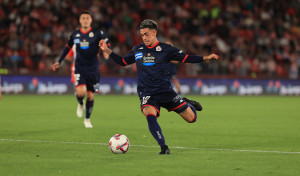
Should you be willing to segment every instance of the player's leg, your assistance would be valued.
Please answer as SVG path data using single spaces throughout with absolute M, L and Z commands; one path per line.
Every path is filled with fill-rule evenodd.
M 84 109 L 84 105 L 83 101 L 86 93 L 87 91 L 86 85 L 84 84 L 80 85 L 75 87 L 76 96 L 78 103 L 77 109 L 76 113 L 79 118 L 81 118 L 83 115 Z
M 194 123 L 197 119 L 197 115 L 196 111 L 192 106 L 188 106 L 186 109 L 179 113 L 180 116 L 185 120 L 190 123 Z
M 88 90 L 87 92 L 86 107 L 86 115 L 84 120 L 84 124 L 86 128 L 91 128 L 93 127 L 90 121 L 90 115 L 91 115 L 94 104 L 94 93 L 92 91 Z
M 78 103 L 77 110 L 76 112 L 78 117 L 81 118 L 83 116 L 84 108 L 84 103 L 83 101 L 87 91 L 85 75 L 80 73 L 76 73 L 75 71 L 74 77 L 75 81 L 74 82 L 75 89 L 75 93 Z
M 161 152 L 158 154 L 170 154 L 170 151 L 168 147 L 165 143 L 165 140 L 161 130 L 160 126 L 157 121 L 157 117 L 159 116 L 159 105 L 158 107 L 154 107 L 157 106 L 153 101 L 152 104 L 150 99 L 149 101 L 149 99 L 145 101 L 145 97 L 143 97 L 143 101 L 141 98 L 142 104 L 142 111 L 144 115 L 145 115 L 147 119 L 148 125 L 149 130 L 160 146 L 161 148 Z
M 95 92 L 99 92 L 100 85 L 99 83 L 100 77 L 98 73 L 94 73 L 96 74 L 90 74 L 86 75 L 87 94 L 86 105 L 86 115 L 84 120 L 84 124 L 86 128 L 91 128 L 93 127 L 90 121 L 90 119 L 92 112 L 94 104 L 94 94 Z
M 179 96 L 174 92 L 176 91 L 171 91 L 167 93 L 166 92 L 164 103 L 163 101 L 162 106 L 170 111 L 174 111 L 180 115 L 183 119 L 190 123 L 192 123 L 196 121 L 197 117 L 196 109 L 195 109 L 193 105 L 192 105 L 184 99 Z

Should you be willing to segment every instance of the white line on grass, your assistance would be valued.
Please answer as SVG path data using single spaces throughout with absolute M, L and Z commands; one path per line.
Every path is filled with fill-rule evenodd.
M 256 150 L 250 150 L 232 149 L 227 149 L 209 148 L 199 148 L 181 147 L 175 146 L 173 147 L 168 147 L 171 148 L 179 149 L 192 150 L 207 150 L 224 151 L 228 151 L 241 152 L 245 152 L 264 153 L 271 153 L 288 154 L 300 154 L 300 152 L 296 152 L 280 151 L 274 151 Z M 22 142 L 41 143 L 53 143 L 70 144 L 74 144 L 93 145 L 108 145 L 108 143 L 100 143 L 84 142 L 80 142 L 62 141 L 51 141 L 37 140 L 33 140 L 15 139 L 0 139 L 0 141 L 5 141 L 18 142 Z M 132 146 L 137 147 L 141 147 L 156 148 L 160 146 L 156 146 L 138 145 L 129 145 Z

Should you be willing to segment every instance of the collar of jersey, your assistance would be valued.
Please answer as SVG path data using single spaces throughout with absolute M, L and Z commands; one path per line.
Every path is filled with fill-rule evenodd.
M 80 32 L 84 34 L 85 34 L 89 33 L 92 29 L 92 28 L 91 26 L 90 28 L 87 32 L 83 32 L 82 29 L 83 28 L 80 28 Z
M 147 46 L 150 50 L 151 49 L 155 47 L 159 44 L 159 40 L 157 43 L 152 46 L 151 47 Z

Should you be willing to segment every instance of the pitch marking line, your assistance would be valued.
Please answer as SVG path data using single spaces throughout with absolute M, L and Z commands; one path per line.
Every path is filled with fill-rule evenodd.
M 243 152 L 263 153 L 270 153 L 289 154 L 300 154 L 300 152 L 296 152 L 278 151 L 273 151 L 255 150 L 250 150 L 232 149 L 222 149 L 204 148 L 197 148 L 183 147 L 179 147 L 176 146 L 172 147 L 168 147 L 171 148 L 179 149 L 192 150 L 207 150 L 224 151 Z M 34 140 L 15 139 L 0 139 L 0 141 L 5 141 L 18 142 L 22 142 L 41 143 L 51 143 L 70 144 L 75 144 L 92 145 L 108 145 L 108 143 L 100 143 L 82 142 L 77 142 L 59 141 L 52 141 Z M 131 145 L 129 146 L 140 147 L 157 148 L 160 146 L 155 146 L 137 145 Z

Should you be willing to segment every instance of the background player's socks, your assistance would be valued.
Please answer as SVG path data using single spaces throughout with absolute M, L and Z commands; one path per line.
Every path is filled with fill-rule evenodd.
M 77 100 L 80 105 L 83 105 L 83 101 L 84 97 L 79 97 L 76 93 L 76 96 Z
M 86 117 L 87 119 L 90 118 L 91 113 L 93 108 L 94 102 L 94 100 L 91 100 L 91 101 L 87 99 L 86 104 Z
M 165 140 L 160 127 L 158 123 L 157 122 L 156 116 L 154 115 L 148 114 L 150 115 L 147 115 L 148 126 L 151 133 L 161 147 L 164 146 L 165 146 Z
M 195 115 L 194 118 L 193 122 L 190 123 L 192 123 L 196 121 L 197 119 L 197 113 L 195 108 L 188 102 L 187 103 L 190 108 L 191 108 Z
M 78 104 L 76 113 L 79 118 L 81 118 L 83 116 L 84 110 L 84 106 L 83 101 L 84 97 L 79 97 L 76 93 L 76 97 L 78 101 Z

